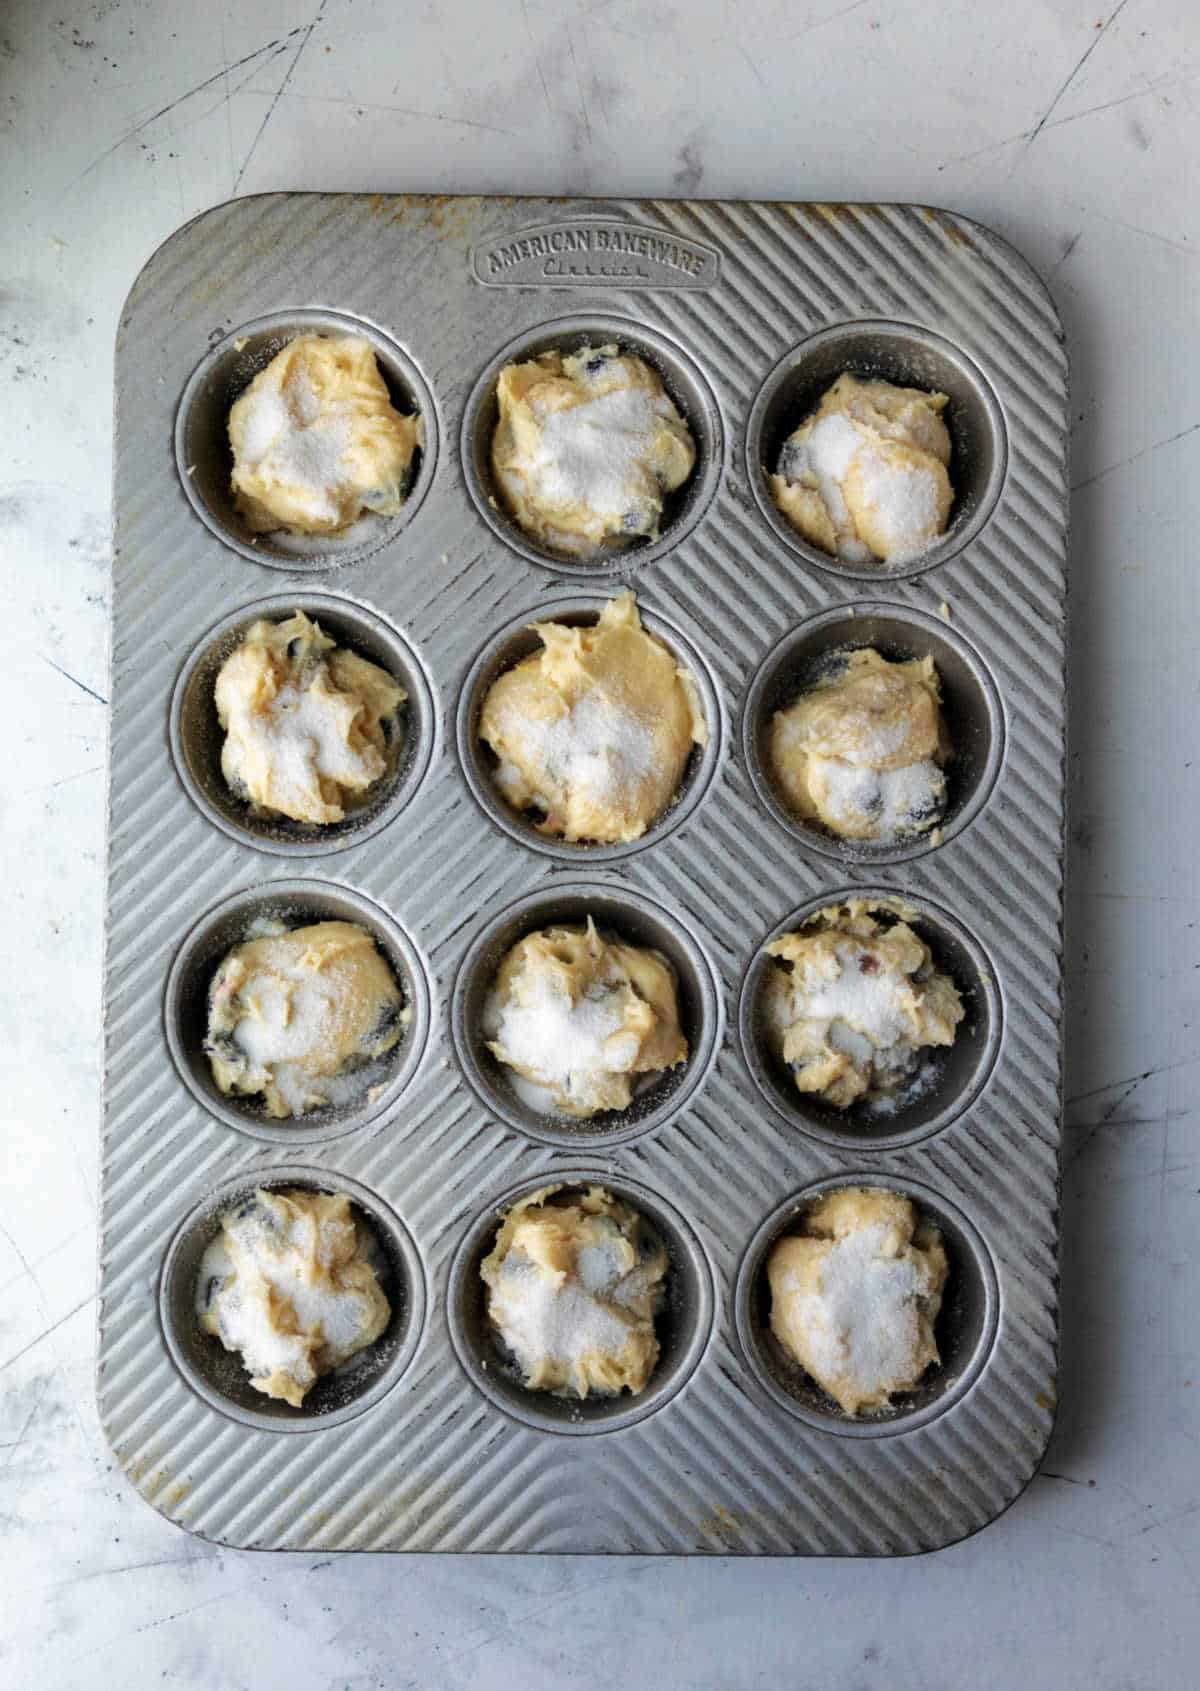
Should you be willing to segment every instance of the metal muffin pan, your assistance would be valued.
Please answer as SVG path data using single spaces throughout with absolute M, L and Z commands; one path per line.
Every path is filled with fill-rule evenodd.
M 116 1457 L 146 1500 L 188 1529 L 229 1544 L 278 1548 L 897 1555 L 948 1544 L 995 1518 L 1032 1476 L 1050 1433 L 1056 1393 L 1064 670 L 1066 360 L 1054 306 L 1021 258 L 978 224 L 924 207 L 271 195 L 218 206 L 168 240 L 134 283 L 118 337 L 99 1404 Z M 474 726 L 489 679 L 536 647 L 533 620 L 588 621 L 621 585 L 633 586 L 646 623 L 696 675 L 711 733 L 666 817 L 630 848 L 568 847 L 500 804 Z M 547 555 L 518 533 L 494 502 L 488 458 L 498 368 L 541 349 L 615 340 L 653 361 L 694 431 L 698 467 L 665 512 L 661 537 L 584 564 Z M 934 1093 L 888 1118 L 820 1110 L 787 1086 L 756 1024 L 764 942 L 838 897 L 903 898 L 969 1010 Z M 594 1182 L 634 1201 L 665 1240 L 672 1260 L 659 1366 L 641 1398 L 577 1405 L 526 1392 L 486 1326 L 478 1267 L 507 1203 L 540 1187 Z M 370 1099 L 287 1123 L 215 1093 L 200 1046 L 206 989 L 220 957 L 257 914 L 359 920 L 375 935 L 404 988 L 413 1019 Z M 818 1191 L 866 1182 L 904 1190 L 943 1231 L 952 1265 L 939 1331 L 944 1363 L 888 1413 L 851 1422 L 778 1353 L 767 1327 L 765 1254 Z M 289 336 L 308 329 L 368 334 L 395 399 L 426 423 L 412 494 L 398 520 L 367 519 L 345 540 L 295 547 L 244 532 L 228 498 L 224 419 L 235 396 Z M 387 1336 L 295 1412 L 261 1397 L 191 1313 L 196 1263 L 223 1207 L 258 1184 L 346 1190 L 377 1240 L 395 1314 Z M 585 918 L 664 953 L 677 974 L 690 1058 L 619 1116 L 575 1125 L 533 1115 L 514 1094 L 480 1038 L 481 1007 L 498 955 L 531 927 Z M 342 826 L 321 832 L 264 823 L 224 789 L 210 682 L 248 622 L 298 609 L 397 677 L 409 696 L 394 774 Z M 846 649 L 865 644 L 937 661 L 956 749 L 942 841 L 852 849 L 798 823 L 778 801 L 762 751 L 770 716 Z M 784 437 L 843 368 L 948 391 L 957 498 L 946 540 L 902 571 L 851 569 L 806 547 L 775 514 L 765 480 Z

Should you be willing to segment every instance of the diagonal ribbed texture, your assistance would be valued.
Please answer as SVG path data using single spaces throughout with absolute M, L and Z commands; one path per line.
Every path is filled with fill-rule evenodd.
M 1019 257 L 977 225 L 915 207 L 399 199 L 280 195 L 232 202 L 194 221 L 158 251 L 132 289 L 118 338 L 106 1089 L 99 1392 L 103 1421 L 119 1461 L 148 1501 L 187 1528 L 236 1545 L 306 1549 L 896 1554 L 947 1544 L 993 1519 L 1029 1480 L 1050 1433 L 1056 1374 L 1066 366 L 1058 320 L 1044 289 Z M 611 1152 L 549 1150 L 491 1122 L 457 1072 L 446 1011 L 457 965 L 481 920 L 560 869 L 495 829 L 473 803 L 453 751 L 454 708 L 468 667 L 492 630 L 564 590 L 553 574 L 505 551 L 468 501 L 457 447 L 463 407 L 476 374 L 503 342 L 552 318 L 592 310 L 647 323 L 686 347 L 717 393 L 725 430 L 724 470 L 711 508 L 674 551 L 624 572 L 646 607 L 675 621 L 709 659 L 726 716 L 721 768 L 700 808 L 653 848 L 583 875 L 645 893 L 699 931 L 724 991 L 724 1039 L 712 1072 L 676 1118 Z M 853 882 L 852 872 L 801 848 L 761 810 L 741 760 L 739 713 L 752 672 L 785 630 L 819 609 L 876 598 L 929 611 L 946 601 L 956 629 L 984 653 L 1004 699 L 1006 759 L 984 812 L 945 847 L 868 879 L 926 896 L 961 918 L 991 955 L 1002 987 L 1005 1031 L 995 1071 L 977 1104 L 932 1140 L 900 1152 L 842 1154 L 790 1130 L 759 1098 L 737 1047 L 737 992 L 758 940 L 797 905 Z M 423 1066 L 392 1112 L 363 1131 L 294 1150 L 250 1139 L 212 1119 L 178 1079 L 163 1036 L 163 984 L 183 936 L 205 910 L 232 892 L 296 874 L 347 885 L 385 907 L 407 931 L 428 968 L 435 1009 Z M 471 1218 L 505 1188 L 583 1159 L 658 1190 L 695 1228 L 713 1269 L 717 1312 L 711 1340 L 690 1382 L 646 1421 L 607 1435 L 561 1438 L 509 1420 L 464 1376 L 449 1342 L 445 1298 L 451 1258 Z M 175 1227 L 216 1182 L 288 1162 L 356 1177 L 403 1217 L 425 1270 L 429 1313 L 413 1362 L 393 1390 L 350 1423 L 294 1437 L 227 1419 L 196 1396 L 170 1362 L 156 1312 L 159 1269 Z M 400 625 L 430 672 L 438 721 L 431 770 L 405 814 L 360 847 L 303 863 L 238 844 L 213 828 L 186 797 L 169 758 L 168 705 L 178 671 L 202 633 L 223 616 L 264 595 L 313 588 L 358 599 Z M 898 1437 L 847 1439 L 815 1430 L 777 1409 L 748 1370 L 733 1329 L 733 1283 L 745 1245 L 766 1215 L 813 1179 L 874 1170 L 923 1182 L 967 1212 L 988 1244 L 1000 1284 L 996 1342 L 975 1385 L 941 1417 Z M 310 305 L 362 316 L 399 340 L 424 373 L 437 407 L 441 450 L 428 498 L 392 546 L 341 571 L 290 576 L 242 559 L 201 525 L 177 482 L 170 443 L 178 395 L 212 339 L 265 314 Z M 991 381 L 1008 426 L 1008 476 L 992 517 L 966 551 L 917 578 L 860 583 L 806 565 L 775 538 L 748 492 L 744 442 L 749 406 L 771 367 L 814 330 L 855 317 L 891 318 L 935 331 L 968 354 Z M 711 291 L 484 289 L 470 276 L 470 248 L 545 222 L 596 213 L 686 235 L 721 254 L 721 278 Z

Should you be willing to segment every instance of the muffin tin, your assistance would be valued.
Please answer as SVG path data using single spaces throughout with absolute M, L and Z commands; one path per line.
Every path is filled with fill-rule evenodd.
M 924 207 L 269 194 L 216 207 L 166 242 L 135 282 L 118 333 L 103 1198 L 98 1389 L 102 1420 L 119 1462 L 147 1501 L 187 1529 L 231 1545 L 303 1549 L 900 1555 L 953 1542 L 999 1514 L 1031 1478 L 1049 1436 L 1056 1394 L 1064 697 L 1066 359 L 1054 305 L 1022 259 L 978 224 Z M 529 621 L 586 622 L 621 585 L 633 586 L 646 623 L 696 674 L 710 731 L 669 814 L 632 846 L 588 849 L 549 839 L 498 803 L 474 726 L 488 680 L 532 649 Z M 495 507 L 487 456 L 497 369 L 512 356 L 615 339 L 653 362 L 694 430 L 698 467 L 667 511 L 661 538 L 587 565 L 540 552 Z M 764 943 L 825 903 L 860 894 L 903 900 L 963 991 L 968 1015 L 934 1093 L 887 1118 L 824 1111 L 785 1084 L 756 1015 Z M 477 1269 L 505 1205 L 541 1187 L 595 1182 L 636 1203 L 668 1244 L 672 1265 L 659 1368 L 641 1398 L 571 1404 L 525 1392 L 488 1331 Z M 413 1018 L 371 1101 L 282 1123 L 214 1091 L 200 1047 L 206 985 L 222 953 L 257 915 L 358 920 L 375 935 L 401 981 Z M 944 1364 L 884 1415 L 850 1421 L 777 1351 L 766 1324 L 765 1254 L 816 1194 L 845 1183 L 902 1190 L 942 1228 L 952 1267 L 939 1334 Z M 663 949 L 677 968 L 690 1059 L 619 1115 L 575 1125 L 530 1114 L 483 1048 L 478 1024 L 491 970 L 505 946 L 533 927 L 592 914 L 601 928 Z M 229 502 L 224 421 L 233 398 L 287 337 L 311 329 L 368 334 L 396 401 L 423 414 L 426 440 L 401 517 L 363 520 L 347 538 L 300 544 L 246 534 Z M 319 1386 L 299 1412 L 261 1397 L 191 1313 L 196 1264 L 224 1206 L 258 1184 L 346 1190 L 376 1239 L 394 1318 L 379 1345 Z M 330 831 L 261 823 L 223 787 L 210 682 L 247 623 L 299 609 L 398 677 L 408 693 L 405 742 L 379 792 Z M 840 650 L 873 642 L 893 656 L 934 654 L 958 751 L 941 842 L 852 848 L 801 824 L 780 805 L 761 751 L 769 716 Z M 781 439 L 845 367 L 948 392 L 956 502 L 945 540 L 901 571 L 851 569 L 809 548 L 777 518 L 764 479 Z

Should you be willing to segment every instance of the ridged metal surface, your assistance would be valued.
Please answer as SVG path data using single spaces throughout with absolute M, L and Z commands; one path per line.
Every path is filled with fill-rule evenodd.
M 908 207 L 404 199 L 274 195 L 221 206 L 183 229 L 152 258 L 130 293 L 118 340 L 101 1328 L 98 1381 L 102 1419 L 118 1459 L 148 1502 L 189 1529 L 232 1544 L 283 1548 L 892 1554 L 944 1545 L 994 1518 L 1030 1478 L 1050 1434 L 1056 1376 L 1061 864 L 1064 761 L 1065 357 L 1054 307 L 1024 262 L 985 229 L 943 213 Z M 697 929 L 722 988 L 724 1029 L 715 1065 L 679 1113 L 641 1137 L 606 1150 L 550 1148 L 492 1121 L 456 1067 L 447 1011 L 459 961 L 489 914 L 572 870 L 497 829 L 472 799 L 453 745 L 459 691 L 475 657 L 500 626 L 582 586 L 507 550 L 468 500 L 458 453 L 462 410 L 476 376 L 503 343 L 555 317 L 592 311 L 645 324 L 680 343 L 713 385 L 724 421 L 724 464 L 713 504 L 678 547 L 600 578 L 599 592 L 623 579 L 703 652 L 725 716 L 720 767 L 697 810 L 650 849 L 574 875 L 641 892 Z M 868 600 L 937 611 L 987 659 L 1007 719 L 1004 763 L 985 809 L 946 846 L 911 861 L 868 868 L 871 883 L 919 893 L 962 919 L 994 961 L 1004 1005 L 1003 1043 L 990 1081 L 971 1110 L 924 1143 L 893 1152 L 843 1151 L 805 1138 L 773 1114 L 751 1081 L 737 1041 L 737 995 L 758 941 L 795 907 L 855 883 L 854 868 L 803 848 L 760 804 L 742 763 L 741 706 L 754 671 L 784 633 L 812 612 Z M 180 1221 L 215 1183 L 297 1161 L 357 1179 L 399 1213 L 424 1264 L 430 1306 L 415 1359 L 394 1389 L 351 1422 L 289 1438 L 232 1421 L 196 1396 L 170 1362 L 159 1322 L 156 1290 L 165 1250 Z M 427 967 L 434 999 L 429 1048 L 397 1107 L 363 1130 L 289 1154 L 215 1121 L 184 1087 L 166 1049 L 163 988 L 180 942 L 205 910 L 242 888 L 307 875 L 362 891 L 402 924 Z M 451 1261 L 469 1223 L 497 1193 L 583 1159 L 658 1192 L 689 1222 L 707 1255 L 717 1298 L 712 1338 L 689 1382 L 647 1420 L 605 1435 L 563 1438 L 512 1421 L 467 1379 L 448 1340 L 446 1293 Z M 347 852 L 297 862 L 226 837 L 192 804 L 173 770 L 167 732 L 172 687 L 201 634 L 244 604 L 291 589 L 349 596 L 401 628 L 431 676 L 437 724 L 429 773 L 401 817 Z M 408 351 L 435 397 L 441 451 L 424 505 L 391 546 L 342 570 L 282 574 L 237 555 L 204 527 L 180 489 L 170 446 L 178 396 L 212 340 L 257 317 L 304 306 L 341 311 L 379 326 Z M 838 1438 L 786 1415 L 754 1380 L 737 1345 L 732 1298 L 740 1258 L 762 1221 L 795 1191 L 833 1174 L 910 1178 L 947 1197 L 974 1222 L 996 1265 L 999 1315 L 995 1344 L 974 1386 L 941 1417 L 891 1438 Z M 893 319 L 939 333 L 977 363 L 998 396 L 1008 431 L 1008 476 L 993 514 L 966 550 L 922 575 L 863 584 L 804 564 L 765 524 L 746 485 L 745 420 L 767 373 L 811 332 L 848 318 Z M 680 234 L 720 253 L 720 279 L 708 290 L 481 288 L 470 269 L 476 243 L 594 213 Z

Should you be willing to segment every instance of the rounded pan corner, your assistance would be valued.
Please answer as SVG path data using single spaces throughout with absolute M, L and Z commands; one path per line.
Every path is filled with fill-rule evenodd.
M 205 208 L 178 226 L 157 245 L 140 267 L 121 304 L 117 319 L 118 327 L 116 341 L 118 351 L 133 326 L 131 317 L 148 288 L 154 283 L 158 269 L 169 254 L 173 256 L 184 242 L 193 237 L 199 229 L 234 205 L 247 206 L 273 200 L 282 201 L 298 197 L 301 191 L 274 190 L 244 195 L 236 195 Z
M 1053 294 L 1047 282 L 1029 258 L 1008 238 L 970 215 L 944 207 L 920 202 L 912 207 L 939 223 L 946 219 L 959 230 L 964 226 L 1013 268 L 1022 272 L 1027 282 L 1043 301 L 1053 321 L 1057 338 L 1065 356 L 1067 352 L 1065 326 Z
M 964 1530 L 947 1537 L 916 1546 L 910 1550 L 889 1553 L 870 1560 L 910 1560 L 948 1550 L 972 1540 L 1001 1520 L 1024 1496 L 1041 1471 L 1056 1426 L 1058 1405 L 1056 1400 L 1045 1434 L 1027 1470 L 1018 1475 L 1012 1490 L 1004 1498 L 993 1512 Z
M 168 1508 L 145 1492 L 131 1471 L 110 1424 L 101 1379 L 101 1360 L 98 1355 L 93 1372 L 93 1388 L 96 1402 L 97 1418 L 101 1433 L 116 1470 L 139 1502 L 173 1527 L 205 1542 L 231 1549 L 253 1548 L 228 1539 L 223 1539 L 170 1512 Z

